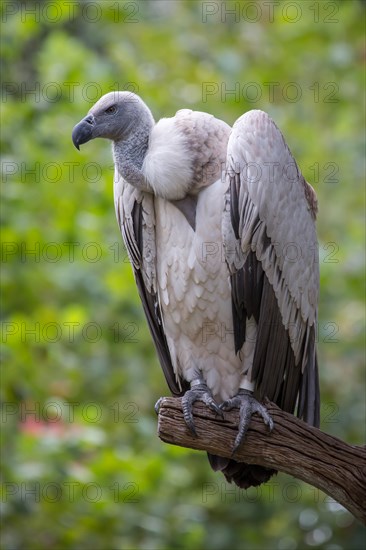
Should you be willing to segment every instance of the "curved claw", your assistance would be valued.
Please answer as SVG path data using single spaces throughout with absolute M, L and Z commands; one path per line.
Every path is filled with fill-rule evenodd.
M 182 403 L 183 415 L 185 421 L 192 434 L 197 438 L 197 433 L 195 428 L 192 410 L 194 402 L 201 401 L 205 404 L 214 412 L 223 418 L 223 412 L 214 400 L 211 393 L 206 384 L 200 384 L 195 386 L 189 390 L 185 393 L 182 399 Z
M 186 423 L 191 432 L 194 436 L 198 436 L 195 428 L 193 417 L 192 410 L 193 403 L 197 400 L 199 396 L 195 390 L 189 389 L 184 395 L 182 399 L 183 416 Z
M 240 408 L 241 404 L 241 399 L 240 401 L 239 396 L 236 396 L 223 402 L 219 405 L 220 409 L 223 411 L 229 411 L 233 409 L 234 408 Z
M 238 394 L 232 398 L 222 403 L 219 407 L 223 410 L 228 411 L 234 408 L 239 408 L 240 414 L 239 426 L 233 449 L 232 455 L 234 455 L 237 450 L 244 439 L 250 423 L 251 417 L 255 412 L 261 416 L 264 422 L 269 428 L 270 431 L 272 431 L 274 424 L 272 419 L 265 406 L 257 401 L 249 390 L 239 390 Z
M 160 408 L 162 400 L 163 400 L 163 397 L 160 397 L 157 401 L 154 406 L 154 407 L 155 412 L 158 416 Z
M 217 414 L 222 418 L 224 418 L 224 415 L 222 410 L 219 405 L 215 402 L 212 396 L 208 392 L 203 394 L 202 399 L 202 400 L 211 410 Z

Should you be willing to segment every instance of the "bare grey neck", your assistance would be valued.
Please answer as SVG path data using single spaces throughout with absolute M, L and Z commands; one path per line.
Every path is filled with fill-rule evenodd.
M 114 161 L 121 176 L 129 183 L 133 186 L 143 191 L 152 193 L 152 189 L 141 171 L 143 162 L 149 145 L 149 137 L 154 124 L 153 117 L 140 122 L 138 126 L 132 129 L 126 138 L 113 142 L 113 149 Z

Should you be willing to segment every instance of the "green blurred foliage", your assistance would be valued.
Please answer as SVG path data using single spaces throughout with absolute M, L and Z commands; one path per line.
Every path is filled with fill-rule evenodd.
M 2 2 L 2 379 L 3 425 L 2 484 L 3 549 L 139 548 L 143 549 L 232 548 L 293 550 L 312 547 L 333 550 L 362 548 L 364 532 L 348 512 L 317 490 L 281 474 L 259 490 L 241 491 L 226 484 L 221 476 L 211 471 L 203 453 L 170 447 L 158 441 L 153 406 L 157 398 L 168 393 L 143 316 L 114 215 L 112 192 L 112 157 L 108 143 L 92 142 L 78 153 L 71 144 L 71 129 L 101 94 L 116 89 L 130 89 L 140 94 L 157 117 L 173 115 L 181 107 L 208 111 L 230 123 L 252 107 L 266 110 L 281 128 L 307 180 L 315 186 L 319 199 L 318 227 L 320 246 L 321 296 L 319 307 L 319 347 L 322 400 L 322 429 L 354 444 L 363 442 L 364 395 L 363 194 L 363 119 L 362 83 L 364 3 L 356 0 L 341 2 L 192 2 L 188 1 L 72 2 Z

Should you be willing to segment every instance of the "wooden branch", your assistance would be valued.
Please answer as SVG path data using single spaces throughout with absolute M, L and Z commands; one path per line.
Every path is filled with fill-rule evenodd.
M 287 473 L 320 489 L 336 500 L 361 521 L 366 522 L 366 448 L 348 444 L 311 426 L 278 408 L 275 404 L 267 401 L 266 406 L 274 421 L 274 429 L 271 434 L 258 416 L 254 414 L 244 442 L 235 455 L 235 461 L 257 464 Z M 161 440 L 171 444 L 209 452 L 223 457 L 232 458 L 231 453 L 238 427 L 239 414 L 237 410 L 226 412 L 224 421 L 218 417 L 203 404 L 198 402 L 194 406 L 194 419 L 198 437 L 194 437 L 186 426 L 183 416 L 180 398 L 162 398 L 159 411 L 158 434 Z

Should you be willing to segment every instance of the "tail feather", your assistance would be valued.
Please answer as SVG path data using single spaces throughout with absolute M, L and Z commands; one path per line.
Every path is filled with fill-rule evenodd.
M 241 488 L 246 489 L 252 486 L 257 486 L 268 481 L 276 473 L 276 470 L 267 468 L 253 464 L 239 463 L 234 460 L 207 453 L 210 464 L 213 470 L 222 472 L 229 483 L 233 482 Z

